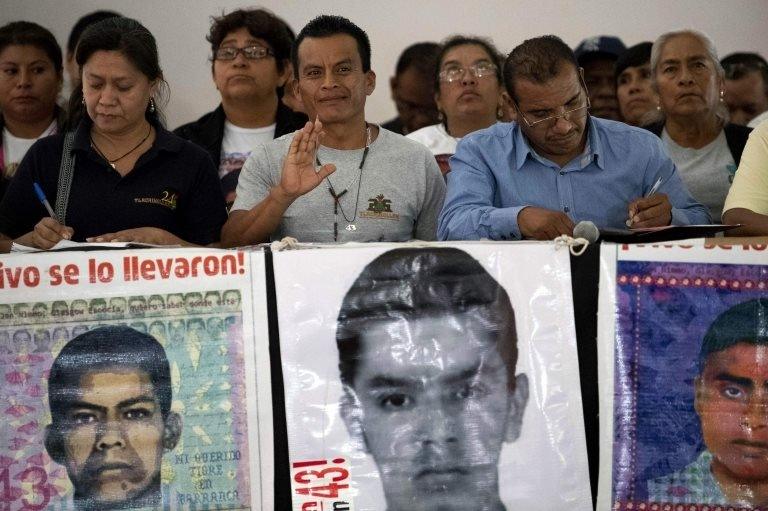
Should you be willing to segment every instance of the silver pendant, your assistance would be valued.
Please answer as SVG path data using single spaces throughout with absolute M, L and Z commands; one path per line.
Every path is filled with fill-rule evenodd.
M 348 231 L 356 231 L 356 225 L 354 224 L 348 224 L 345 229 Z

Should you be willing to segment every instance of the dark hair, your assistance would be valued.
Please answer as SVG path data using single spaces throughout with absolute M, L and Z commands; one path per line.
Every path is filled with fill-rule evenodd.
M 506 88 L 511 97 L 517 101 L 514 86 L 515 81 L 519 78 L 542 84 L 548 82 L 560 73 L 563 64 L 572 65 L 575 69 L 579 67 L 573 51 L 559 37 L 552 35 L 546 35 L 526 40 L 511 51 L 505 62 L 503 74 Z
M 89 372 L 113 368 L 130 368 L 145 372 L 149 377 L 164 420 L 169 416 L 172 399 L 172 389 L 169 363 L 164 349 L 160 343 L 153 337 L 126 326 L 107 326 L 91 330 L 75 337 L 66 344 L 54 361 L 50 370 L 48 388 L 49 403 L 53 427 L 58 429 L 72 400 L 77 399 L 76 390 L 79 386 L 81 378 Z
M 429 315 L 453 315 L 464 312 L 471 312 L 498 334 L 497 349 L 507 368 L 507 386 L 510 392 L 515 388 L 515 368 L 518 354 L 514 312 L 508 294 L 477 260 L 467 253 L 455 248 L 437 247 L 433 248 L 405 248 L 391 250 L 377 257 L 364 268 L 344 297 L 337 320 L 336 342 L 339 353 L 339 367 L 342 384 L 353 386 L 356 366 L 361 356 L 360 336 L 372 323 L 401 318 L 411 319 Z
M 140 23 L 133 19 L 122 17 L 112 17 L 93 24 L 84 31 L 77 46 L 75 59 L 82 73 L 83 66 L 94 53 L 101 51 L 115 51 L 121 53 L 135 67 L 151 81 L 159 81 L 158 95 L 155 99 L 155 111 L 151 112 L 148 106 L 145 112 L 146 119 L 155 124 L 164 124 L 160 105 L 167 97 L 167 86 L 160 67 L 157 46 L 154 36 Z M 82 88 L 77 86 L 72 92 L 69 102 L 69 115 L 66 130 L 74 129 L 85 113 Z
M 436 63 L 441 48 L 439 44 L 434 42 L 420 42 L 408 46 L 400 55 L 396 64 L 395 73 L 397 77 L 409 69 L 413 69 L 424 77 L 431 79 L 434 73 Z
M 0 27 L 0 53 L 7 47 L 14 45 L 26 45 L 35 47 L 43 51 L 52 63 L 57 74 L 61 75 L 63 70 L 62 57 L 62 51 L 53 34 L 47 29 L 42 26 L 32 22 L 24 21 L 15 21 Z
M 710 354 L 725 350 L 739 343 L 744 343 L 763 346 L 768 345 L 768 298 L 759 298 L 737 304 L 718 315 L 712 323 L 704 336 L 699 356 L 699 371 L 703 371 L 706 360 Z
M 451 50 L 459 46 L 470 45 L 474 45 L 482 47 L 489 57 L 493 64 L 497 65 L 496 75 L 499 84 L 502 84 L 502 74 L 500 65 L 500 53 L 490 39 L 475 36 L 455 35 L 446 39 L 441 45 L 440 51 L 437 59 L 434 74 L 434 81 L 435 89 L 439 91 L 440 83 L 439 75 L 445 55 Z
M 345 34 L 353 37 L 356 41 L 362 64 L 363 73 L 371 70 L 371 48 L 368 36 L 362 29 L 346 18 L 335 15 L 322 15 L 313 19 L 302 28 L 293 44 L 292 51 L 292 60 L 294 71 L 294 76 L 298 79 L 299 73 L 298 50 L 302 41 L 307 37 L 314 38 L 321 38 L 328 37 L 340 34 Z
M 73 54 L 81 36 L 85 29 L 94 24 L 106 19 L 114 17 L 121 17 L 122 15 L 116 12 L 107 10 L 97 10 L 83 16 L 76 22 L 70 32 L 67 43 L 67 50 L 69 54 Z
M 239 9 L 220 17 L 212 17 L 212 26 L 206 40 L 210 42 L 212 54 L 216 52 L 228 34 L 241 28 L 246 28 L 251 36 L 264 40 L 273 51 L 278 71 L 282 72 L 286 62 L 290 59 L 292 45 L 295 38 L 293 32 L 285 21 L 264 9 Z
M 733 53 L 725 57 L 721 60 L 721 64 L 724 70 L 726 79 L 731 80 L 738 80 L 742 78 L 750 72 L 759 72 L 762 78 L 765 96 L 768 97 L 768 63 L 763 57 L 756 53 L 743 52 Z
M 628 48 L 616 61 L 614 65 L 614 78 L 616 83 L 618 83 L 619 76 L 629 67 L 639 67 L 646 64 L 650 65 L 651 50 L 653 45 L 653 42 L 642 42 Z

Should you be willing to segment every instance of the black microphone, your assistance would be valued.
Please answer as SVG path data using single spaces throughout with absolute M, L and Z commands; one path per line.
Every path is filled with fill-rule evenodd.
M 573 238 L 583 238 L 591 243 L 595 243 L 599 239 L 600 235 L 599 229 L 597 227 L 593 222 L 589 221 L 581 221 L 576 224 L 573 230 Z

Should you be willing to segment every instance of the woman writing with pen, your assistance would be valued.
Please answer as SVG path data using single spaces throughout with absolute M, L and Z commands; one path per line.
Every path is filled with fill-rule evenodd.
M 166 245 L 209 245 L 218 242 L 221 227 L 226 219 L 226 209 L 212 162 L 205 151 L 165 130 L 160 121 L 157 98 L 168 88 L 162 77 L 154 36 L 137 21 L 125 18 L 112 18 L 93 25 L 83 34 L 75 55 L 82 76 L 82 89 L 73 91 L 68 128 L 73 135 L 62 134 L 37 142 L 23 160 L 0 205 L 0 250 L 9 251 L 12 240 L 22 245 L 46 249 L 63 239 L 78 241 L 130 241 Z M 36 193 L 35 183 L 56 210 L 51 214 Z

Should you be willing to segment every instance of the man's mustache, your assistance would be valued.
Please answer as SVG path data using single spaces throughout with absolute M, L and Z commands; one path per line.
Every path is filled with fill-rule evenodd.
M 96 481 L 102 473 L 109 470 L 121 470 L 125 479 L 131 482 L 138 482 L 143 479 L 144 471 L 143 466 L 139 460 L 112 461 L 106 462 L 103 455 L 99 454 L 93 454 L 87 461 L 83 471 L 84 478 L 88 481 Z

